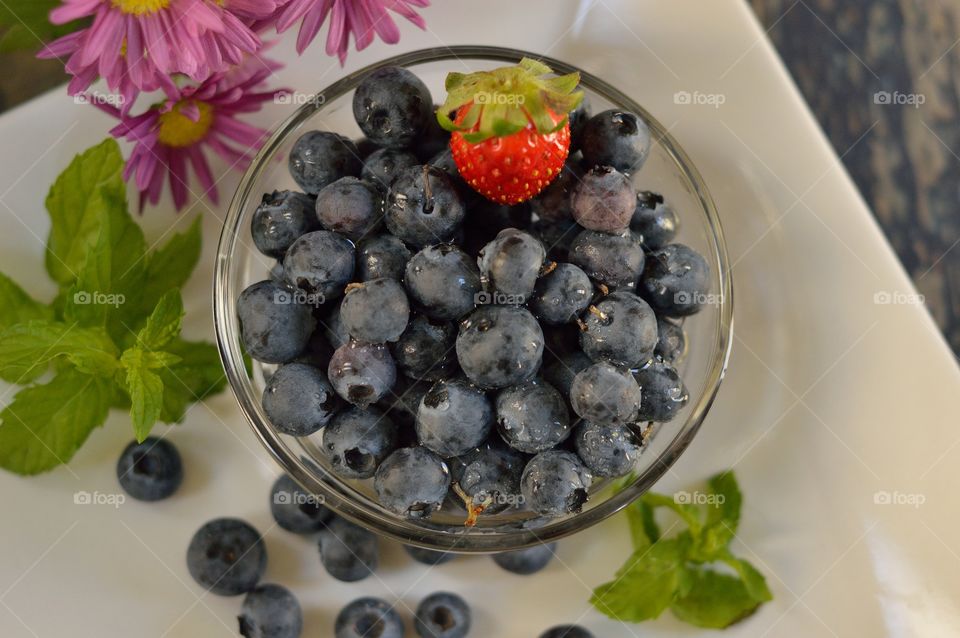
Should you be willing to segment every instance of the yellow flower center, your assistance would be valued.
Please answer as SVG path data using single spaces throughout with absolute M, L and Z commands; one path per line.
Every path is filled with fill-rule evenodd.
M 159 118 L 159 128 L 157 136 L 160 143 L 169 147 L 182 148 L 191 146 L 203 140 L 207 135 L 213 122 L 213 107 L 208 103 L 190 101 L 199 109 L 199 118 L 195 121 L 180 112 L 185 102 L 181 100 L 169 111 L 161 114 Z
M 112 0 L 114 6 L 122 12 L 128 14 L 138 15 L 139 16 L 156 13 L 169 7 L 170 0 Z

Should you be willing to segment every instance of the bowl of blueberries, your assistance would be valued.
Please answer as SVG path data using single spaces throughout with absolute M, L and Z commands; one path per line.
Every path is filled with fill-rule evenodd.
M 730 350 L 733 324 L 730 268 L 717 212 L 699 173 L 666 129 L 633 100 L 605 82 L 560 61 L 510 49 L 462 46 L 404 53 L 346 76 L 310 99 L 273 133 L 244 175 L 230 206 L 218 248 L 214 297 L 217 340 L 230 385 L 257 436 L 287 474 L 318 501 L 352 522 L 415 547 L 464 553 L 501 552 L 547 543 L 588 528 L 620 510 L 649 489 L 691 443 L 718 392 Z

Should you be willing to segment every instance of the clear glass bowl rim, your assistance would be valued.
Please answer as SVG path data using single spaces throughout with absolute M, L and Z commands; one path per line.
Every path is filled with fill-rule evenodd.
M 378 533 L 407 544 L 430 549 L 463 553 L 482 553 L 512 550 L 555 541 L 590 527 L 615 514 L 646 492 L 664 475 L 693 440 L 717 394 L 727 366 L 732 343 L 733 325 L 732 276 L 719 216 L 704 181 L 681 146 L 655 118 L 632 99 L 604 81 L 570 64 L 531 52 L 501 47 L 465 45 L 417 50 L 387 58 L 343 77 L 318 93 L 327 99 L 305 103 L 271 134 L 245 172 L 230 203 L 217 249 L 213 293 L 214 323 L 218 347 L 231 389 L 254 433 L 284 471 L 311 493 L 319 496 L 339 514 Z M 650 125 L 651 133 L 681 171 L 689 179 L 707 217 L 714 257 L 710 266 L 716 270 L 720 284 L 719 326 L 713 346 L 713 356 L 702 394 L 661 455 L 629 484 L 586 511 L 533 529 L 443 531 L 384 514 L 367 503 L 347 498 L 330 488 L 286 444 L 258 411 L 260 399 L 247 375 L 234 314 L 237 291 L 233 281 L 234 255 L 244 210 L 259 193 L 253 191 L 261 172 L 288 137 L 325 105 L 353 89 L 362 77 L 379 67 L 412 65 L 445 60 L 470 59 L 514 63 L 523 57 L 540 59 L 558 73 L 580 72 L 582 85 L 622 108 L 638 113 Z M 698 343 L 696 347 L 708 347 L 708 343 Z

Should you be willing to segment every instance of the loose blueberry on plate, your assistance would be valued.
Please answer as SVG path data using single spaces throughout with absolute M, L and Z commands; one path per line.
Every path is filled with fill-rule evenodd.
M 417 634 L 422 638 L 466 638 L 471 625 L 471 613 L 469 605 L 459 596 L 450 592 L 436 592 L 423 599 L 416 609 L 414 624 Z
M 585 353 L 596 361 L 608 361 L 617 365 L 629 367 L 638 367 L 647 362 L 652 355 L 658 340 L 656 317 L 654 312 L 644 300 L 629 292 L 615 292 L 602 299 L 586 313 L 580 337 L 581 345 Z
M 470 498 L 473 506 L 483 506 L 483 513 L 495 514 L 521 504 L 520 479 L 527 459 L 520 453 L 501 444 L 483 447 L 451 461 L 452 475 L 463 494 Z
M 656 250 L 672 242 L 676 235 L 679 224 L 679 220 L 675 212 L 665 201 L 662 195 L 649 191 L 640 191 L 637 196 L 636 207 L 630 223 L 630 229 L 641 236 L 645 249 L 650 250 Z
M 454 324 L 441 321 L 433 321 L 428 317 L 418 314 L 411 321 L 392 349 L 397 365 L 401 372 L 411 378 L 433 381 L 449 378 L 457 371 L 455 344 L 457 330 Z
M 619 368 L 607 362 L 601 362 L 584 369 L 575 376 L 571 385 L 570 399 L 573 410 L 583 419 L 598 423 L 624 423 L 635 419 L 641 404 L 642 396 L 641 389 L 628 370 Z
M 397 514 L 412 519 L 426 519 L 441 507 L 450 485 L 450 475 L 448 467 L 441 458 L 426 448 L 418 447 L 402 448 L 394 452 L 381 463 L 376 472 L 374 486 L 381 504 Z
M 237 312 L 240 325 L 241 339 L 245 351 L 256 360 L 267 363 L 284 363 L 297 357 L 305 348 L 316 325 L 311 308 L 303 304 L 295 303 L 295 296 L 289 287 L 268 280 L 252 284 L 241 293 L 237 302 Z
M 647 421 L 665 422 L 673 419 L 678 411 L 686 405 L 689 399 L 689 394 L 679 374 L 673 366 L 666 362 L 653 360 L 647 365 L 634 373 L 634 377 L 642 389 L 642 397 L 638 420 Z
M 452 457 L 461 455 L 483 443 L 491 432 L 494 421 L 493 409 L 484 392 L 462 379 L 438 380 L 421 401 L 416 418 L 416 432 L 421 444 L 442 457 Z
M 610 166 L 595 166 L 584 175 L 574 188 L 571 198 L 571 208 L 574 219 L 586 229 L 614 234 L 628 228 L 636 206 L 636 192 L 628 177 Z
M 336 396 L 332 387 L 322 370 L 308 364 L 295 362 L 281 365 L 270 378 L 263 392 L 262 401 L 263 408 L 274 427 L 282 433 L 300 437 L 312 434 L 327 424 L 337 407 Z
M 590 305 L 594 292 L 593 285 L 585 272 L 577 266 L 567 263 L 558 263 L 553 269 L 538 280 L 530 304 L 530 308 L 540 321 L 547 324 L 556 325 L 574 322 L 578 315 Z
M 397 428 L 390 418 L 378 409 L 372 407 L 367 409 L 353 408 L 344 411 L 335 416 L 323 433 L 322 450 L 330 462 L 334 472 L 346 478 L 356 479 L 372 477 L 381 461 L 387 457 L 397 446 Z
M 373 152 L 365 159 L 361 175 L 363 179 L 373 184 L 383 192 L 387 192 L 398 173 L 404 169 L 419 165 L 420 163 L 415 155 L 407 151 L 387 148 L 382 148 Z
M 429 121 L 433 116 L 433 102 L 428 88 L 418 77 L 408 70 L 398 67 L 383 67 L 368 74 L 357 87 L 353 99 L 353 115 L 363 133 L 377 145 L 390 148 L 407 148 L 413 146 L 419 136 L 428 129 Z
M 573 237 L 569 247 L 568 256 L 569 261 L 579 266 L 594 280 L 611 288 L 633 288 L 643 271 L 645 260 L 642 242 L 629 230 L 613 234 L 588 230 L 584 230 Z
M 366 407 L 378 401 L 388 393 L 396 380 L 396 365 L 387 347 L 382 344 L 364 344 L 351 341 L 335 350 L 328 368 L 328 377 L 338 395 L 347 401 L 360 407 Z
M 501 388 L 523 382 L 535 375 L 540 365 L 543 352 L 544 340 L 543 333 L 538 322 L 525 308 L 489 305 L 479 307 L 462 321 L 456 343 L 458 360 L 463 371 L 478 387 L 490 389 Z
M 303 620 L 301 608 L 295 596 L 287 588 L 274 584 L 264 584 L 258 586 L 246 595 L 238 618 L 240 635 L 246 638 L 299 638 L 302 632 Z
M 372 233 L 381 222 L 384 204 L 382 193 L 372 183 L 353 177 L 344 177 L 326 186 L 318 193 L 316 203 L 316 216 L 322 226 L 327 230 L 339 233 L 354 241 Z
M 462 224 L 465 214 L 463 200 L 458 190 L 447 174 L 439 168 L 427 165 L 408 168 L 399 173 L 391 186 L 385 212 L 385 223 L 390 232 L 412 246 L 418 248 L 450 240 Z
M 341 308 L 340 318 L 347 332 L 358 341 L 369 343 L 396 342 L 406 328 L 409 320 L 410 308 L 404 287 L 397 280 L 386 278 L 380 278 L 348 286 Z
M 540 571 L 548 565 L 556 554 L 557 543 L 548 543 L 524 549 L 494 554 L 492 558 L 497 565 L 508 572 L 520 575 L 531 575 Z
M 495 239 L 489 243 L 482 249 L 478 260 L 482 281 L 486 290 L 494 295 L 493 302 L 499 304 L 522 305 L 531 297 L 546 255 L 543 245 L 532 235 L 514 228 L 508 228 L 499 232 Z
M 377 536 L 368 530 L 339 517 L 334 517 L 320 532 L 318 541 L 321 562 L 327 572 L 336 579 L 345 582 L 355 582 L 365 579 L 375 571 L 379 563 L 379 545 Z
M 604 477 L 619 477 L 628 474 L 634 467 L 641 453 L 643 440 L 639 427 L 633 424 L 601 424 L 584 421 L 578 427 L 574 437 L 575 448 L 582 461 L 595 476 Z
M 694 314 L 699 311 L 707 297 L 710 287 L 710 270 L 705 259 L 697 252 L 682 244 L 670 244 L 652 253 L 648 256 L 639 288 L 642 295 L 658 313 L 671 317 L 681 317 Z
M 651 148 L 651 138 L 649 128 L 637 114 L 612 108 L 597 114 L 590 118 L 585 125 L 582 132 L 580 149 L 583 155 L 584 163 L 588 166 L 604 165 L 613 167 L 622 172 L 632 173 L 640 169 L 647 158 Z
M 261 203 L 252 216 L 251 231 L 255 246 L 264 254 L 277 259 L 282 258 L 288 248 L 299 236 L 316 229 L 317 225 L 314 209 L 314 200 L 305 194 L 294 191 L 285 190 L 272 192 L 264 195 Z
M 439 244 L 425 248 L 414 255 L 406 265 L 405 283 L 411 299 L 417 310 L 432 318 L 440 320 L 457 320 L 475 307 L 478 294 L 481 290 L 480 272 L 475 262 L 461 250 L 452 244 Z
M 562 450 L 551 450 L 538 454 L 530 460 L 524 470 L 521 481 L 521 488 L 527 507 L 544 516 L 554 517 L 569 514 L 579 513 L 589 497 L 588 491 L 593 478 L 589 470 L 575 454 Z
M 324 187 L 343 177 L 359 175 L 362 166 L 358 149 L 352 141 L 338 134 L 324 131 L 311 131 L 303 135 L 295 142 L 288 159 L 289 171 L 296 182 L 306 193 L 316 195 Z
M 389 234 L 383 234 L 364 239 L 357 245 L 357 262 L 356 273 L 359 280 L 364 281 L 382 278 L 403 279 L 406 265 L 410 259 L 412 254 L 399 238 Z
M 231 518 L 219 518 L 206 523 L 194 534 L 187 551 L 187 569 L 196 582 L 216 595 L 233 596 L 251 591 L 263 575 L 267 560 L 266 548 L 258 531 L 244 521 Z
M 566 403 L 561 395 L 551 385 L 540 379 L 533 379 L 500 391 L 496 398 L 496 409 L 498 429 L 501 436 L 508 445 L 521 452 L 533 454 L 553 448 L 563 442 L 570 434 L 570 422 Z
M 117 463 L 116 472 L 119 483 L 126 493 L 138 500 L 147 501 L 155 501 L 167 498 L 179 488 L 183 479 L 183 468 L 180 455 L 176 447 L 164 438 L 148 437 L 142 442 L 131 442 L 123 451 Z
M 284 275 L 290 284 L 309 293 L 318 293 L 319 297 L 316 302 L 321 303 L 339 296 L 343 291 L 344 286 L 352 279 L 355 267 L 355 253 L 353 244 L 345 237 L 329 231 L 323 230 L 308 233 L 297 239 L 288 250 L 284 258 Z
M 593 634 L 587 630 L 577 625 L 560 625 L 552 628 L 541 634 L 540 638 L 594 638 Z
M 404 632 L 404 625 L 401 617 L 386 601 L 376 598 L 367 597 L 355 600 L 342 609 L 335 621 L 334 632 L 334 638 L 399 638 L 403 638 Z
M 417 547 L 409 545 L 404 545 L 405 550 L 416 562 L 430 566 L 434 566 L 446 563 L 456 558 L 456 554 Z
M 333 514 L 330 510 L 322 505 L 317 497 L 305 491 L 290 477 L 282 474 L 274 483 L 271 492 L 270 508 L 273 518 L 281 528 L 294 533 L 307 534 L 315 532 L 331 519 Z

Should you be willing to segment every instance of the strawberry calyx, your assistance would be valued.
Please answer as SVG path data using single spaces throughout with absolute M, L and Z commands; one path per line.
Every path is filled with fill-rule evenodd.
M 575 91 L 581 78 L 576 72 L 556 77 L 548 65 L 536 60 L 524 57 L 518 65 L 467 74 L 452 72 L 446 79 L 447 100 L 437 112 L 438 123 L 446 130 L 460 133 L 466 142 L 476 144 L 492 138 L 512 135 L 532 125 L 538 133 L 545 135 L 558 131 L 568 124 L 566 114 L 578 106 L 584 97 L 582 91 Z M 454 121 L 449 113 L 457 113 Z

